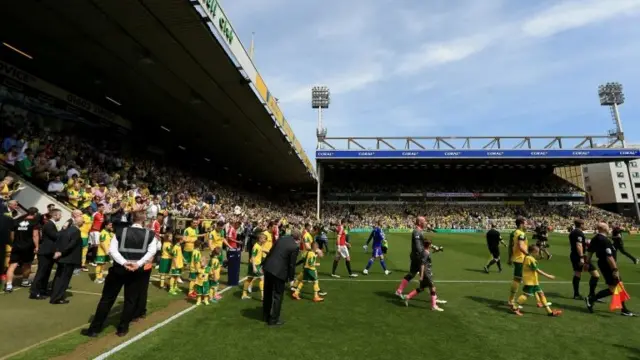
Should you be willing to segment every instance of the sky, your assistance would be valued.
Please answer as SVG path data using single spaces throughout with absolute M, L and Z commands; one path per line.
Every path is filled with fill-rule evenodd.
M 640 0 L 322 0 L 221 0 L 221 4 L 238 35 L 248 50 L 254 32 L 254 62 L 272 94 L 279 99 L 281 109 L 310 158 L 314 158 L 316 143 L 317 112 L 310 107 L 310 88 L 315 85 L 327 85 L 331 90 L 331 105 L 322 118 L 330 136 L 523 136 L 552 135 L 604 135 L 614 126 L 609 110 L 600 106 L 597 91 L 598 85 L 612 81 L 623 83 L 626 101 L 620 108 L 626 138 L 635 144 L 640 141 L 640 65 Z

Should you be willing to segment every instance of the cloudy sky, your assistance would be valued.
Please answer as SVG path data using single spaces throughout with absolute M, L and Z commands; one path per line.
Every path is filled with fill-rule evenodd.
M 602 83 L 615 80 L 624 84 L 627 102 L 620 108 L 627 139 L 640 140 L 640 0 L 322 0 L 221 0 L 222 5 L 245 46 L 249 47 L 251 35 L 255 31 L 255 63 L 271 92 L 279 99 L 284 114 L 311 158 L 315 150 L 316 113 L 310 108 L 310 88 L 314 85 L 326 85 L 332 89 L 332 103 L 324 118 L 330 136 L 428 136 L 563 135 L 604 134 L 613 126 L 608 109 L 598 106 L 597 86 Z

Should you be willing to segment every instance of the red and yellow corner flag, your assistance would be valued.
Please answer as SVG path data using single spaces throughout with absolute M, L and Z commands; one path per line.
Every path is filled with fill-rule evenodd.
M 626 291 L 622 282 L 620 282 L 616 287 L 612 296 L 610 306 L 610 311 L 614 311 L 622 308 L 622 302 L 628 301 L 630 298 L 629 294 Z

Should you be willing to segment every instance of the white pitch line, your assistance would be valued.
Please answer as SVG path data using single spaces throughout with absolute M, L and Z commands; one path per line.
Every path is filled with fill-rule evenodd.
M 146 330 L 141 333 L 110 350 L 94 358 L 94 360 L 103 360 L 127 347 L 159 329 L 167 325 L 173 321 L 179 318 L 195 309 L 197 305 L 192 305 L 186 309 L 174 315 L 162 322 Z M 229 290 L 235 288 L 235 286 L 227 286 L 219 292 L 220 294 L 224 293 Z M 243 282 L 247 277 L 243 277 L 239 282 Z
M 470 284 L 474 283 L 483 284 L 509 284 L 513 282 L 510 280 L 442 280 L 434 279 L 434 283 L 453 283 Z M 355 282 L 353 283 L 362 282 L 399 282 L 403 279 L 363 279 L 341 278 L 321 278 L 320 281 L 334 281 Z M 544 283 L 545 285 L 550 284 L 571 284 L 571 281 L 549 281 Z M 622 282 L 626 285 L 640 285 L 640 283 L 636 282 Z M 414 279 L 413 281 L 417 282 L 419 281 Z

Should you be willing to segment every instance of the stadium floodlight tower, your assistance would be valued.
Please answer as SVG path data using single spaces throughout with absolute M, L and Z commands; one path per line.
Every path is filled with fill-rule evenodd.
M 600 104 L 603 106 L 609 106 L 615 129 L 609 133 L 616 136 L 616 143 L 618 140 L 625 149 L 626 143 L 619 113 L 618 107 L 624 103 L 625 99 L 623 91 L 623 86 L 619 83 L 615 82 L 611 82 L 599 86 L 598 93 L 600 100 Z
M 626 144 L 618 107 L 624 103 L 625 98 L 622 84 L 615 82 L 611 82 L 599 86 L 598 93 L 600 100 L 600 104 L 603 106 L 609 106 L 613 122 L 615 126 L 614 130 L 610 131 L 610 134 L 615 135 L 616 139 L 610 146 L 619 141 L 623 149 L 626 148 Z M 640 222 L 640 209 L 631 172 L 630 161 L 628 160 L 624 160 L 627 169 L 627 173 L 629 180 L 632 197 L 634 204 L 636 219 Z
M 318 111 L 317 142 L 317 149 L 321 149 L 327 134 L 327 129 L 323 126 L 322 117 L 323 109 L 328 109 L 330 102 L 330 89 L 326 86 L 314 86 L 312 89 L 311 105 L 313 109 L 317 109 Z M 317 185 L 317 220 L 320 220 L 321 204 L 321 190 L 322 176 L 323 176 L 321 167 L 318 161 L 316 159 Z

